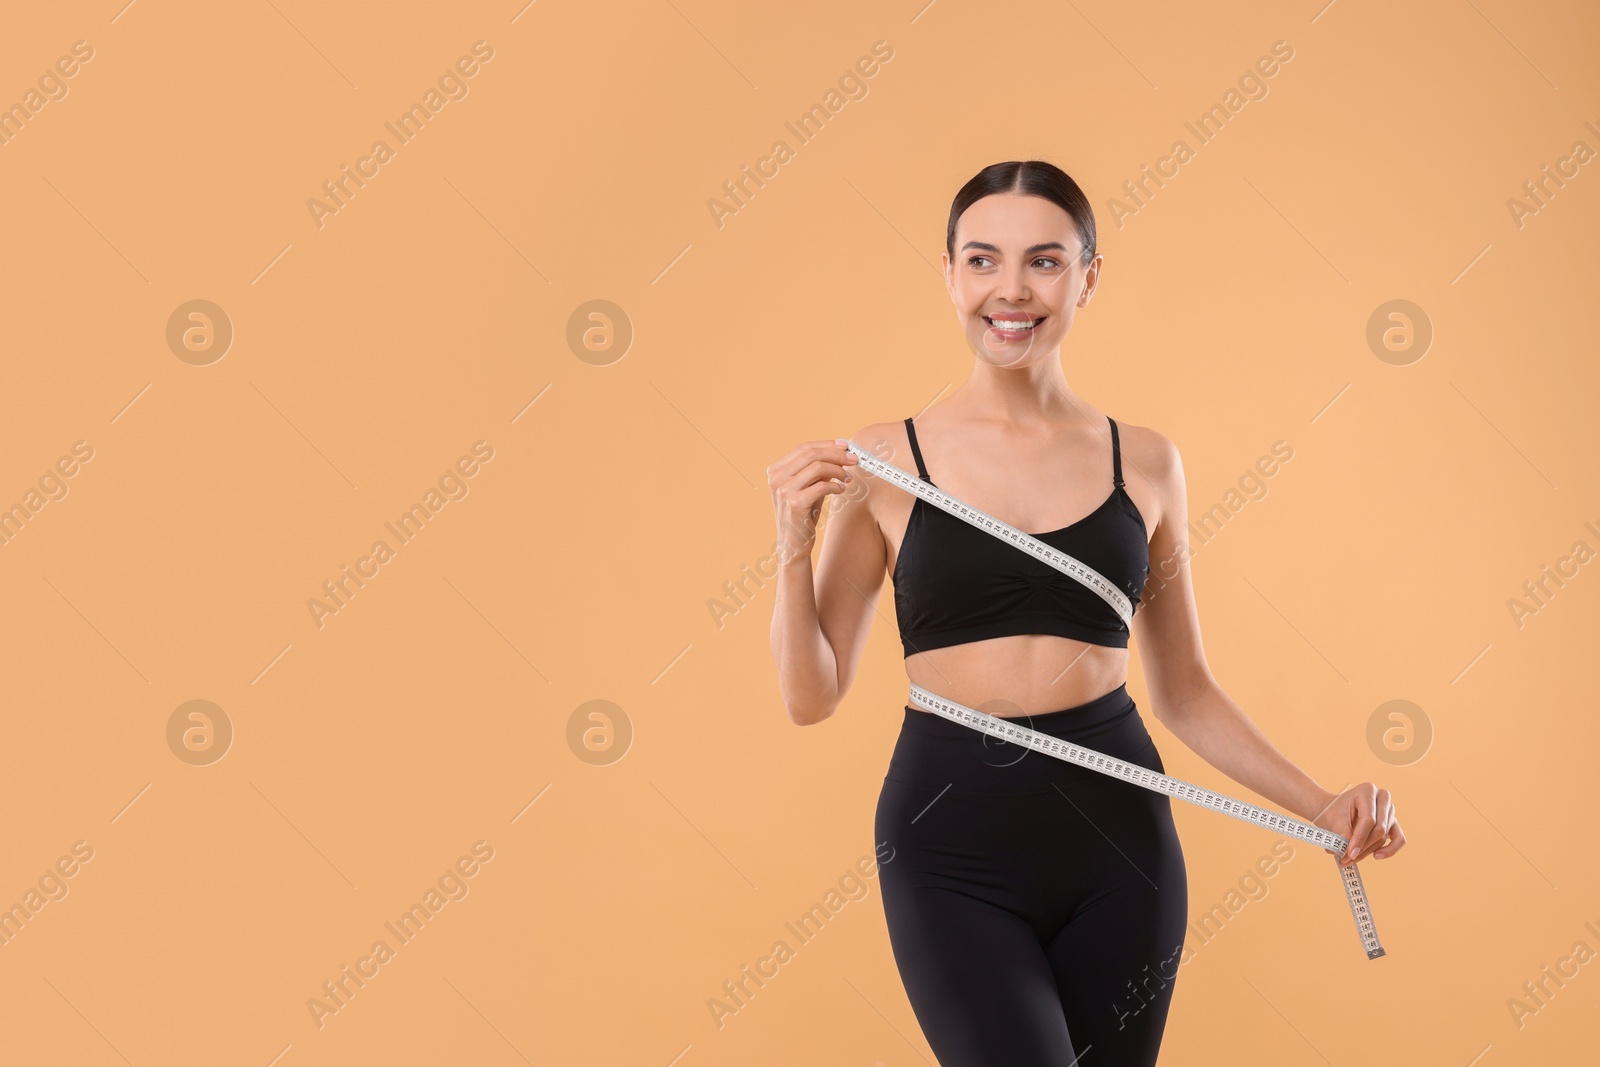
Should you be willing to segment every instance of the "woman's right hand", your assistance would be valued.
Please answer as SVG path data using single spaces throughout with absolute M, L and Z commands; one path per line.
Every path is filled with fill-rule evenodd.
M 859 461 L 839 440 L 801 442 L 767 468 L 777 527 L 777 557 L 781 565 L 803 556 L 809 560 L 823 498 L 830 494 L 841 493 L 850 487 L 854 479 L 852 469 Z

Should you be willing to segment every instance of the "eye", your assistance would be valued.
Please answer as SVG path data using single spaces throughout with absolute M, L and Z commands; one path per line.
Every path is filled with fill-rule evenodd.
M 1046 264 L 1044 269 L 1051 270 L 1059 270 L 1062 265 L 1060 260 L 1054 257 L 1042 256 L 1036 258 L 1033 262 L 1036 267 L 1041 263 Z M 985 263 L 993 263 L 989 256 L 979 254 L 975 254 L 967 259 L 967 266 L 982 269 L 981 260 Z

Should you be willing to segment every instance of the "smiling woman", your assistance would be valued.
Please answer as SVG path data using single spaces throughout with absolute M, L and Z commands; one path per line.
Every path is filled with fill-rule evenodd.
M 1391 856 L 1405 844 L 1388 792 L 1368 781 L 1337 794 L 1324 788 L 1275 748 L 1218 685 L 1204 657 L 1188 561 L 1187 495 L 1181 459 L 1172 441 L 1152 428 L 1114 419 L 1076 393 L 1062 372 L 1062 344 L 1102 278 L 1094 215 L 1080 186 L 1052 163 L 1035 160 L 997 163 L 979 172 L 956 193 L 948 220 L 942 273 L 956 319 L 974 358 L 969 379 L 951 395 L 912 417 L 867 425 L 844 439 L 803 442 L 767 469 L 780 541 L 771 644 L 786 710 L 798 726 L 832 717 L 859 668 L 886 571 L 893 584 L 896 618 L 914 703 L 906 704 L 875 812 L 874 839 L 896 850 L 879 880 L 891 946 L 910 1004 L 941 1067 L 1038 1067 L 1079 1062 L 1136 1067 L 1157 1063 L 1187 924 L 1187 871 L 1167 794 L 991 736 L 1016 736 L 1010 727 L 951 718 L 933 709 L 943 702 L 1045 735 L 1046 753 L 1060 740 L 1131 767 L 1164 775 L 1163 759 L 1127 686 L 1130 639 L 1138 633 L 1153 714 L 1171 733 L 1222 772 L 1297 816 L 1349 841 L 1340 863 Z M 1059 571 L 954 513 L 929 504 L 915 479 L 1070 558 L 1100 584 Z M 904 443 L 916 470 L 862 479 L 852 441 Z M 831 514 L 814 574 L 811 558 L 816 515 L 825 497 L 859 488 L 861 498 Z M 1157 600 L 1146 595 L 1151 559 L 1175 561 Z M 1135 1012 L 1126 1003 L 1127 985 L 1159 974 Z

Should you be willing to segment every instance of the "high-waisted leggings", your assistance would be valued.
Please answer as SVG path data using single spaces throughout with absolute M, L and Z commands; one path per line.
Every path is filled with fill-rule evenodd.
M 892 951 L 914 1013 L 941 1067 L 1069 1067 L 1083 1057 L 1084 1067 L 1144 1067 L 1155 1064 L 1176 978 L 1187 922 L 1186 869 L 1167 797 L 908 705 L 875 813 L 875 839 L 881 851 L 879 877 Z M 1125 685 L 1088 703 L 1053 712 L 1005 719 L 1163 773 L 1160 756 Z

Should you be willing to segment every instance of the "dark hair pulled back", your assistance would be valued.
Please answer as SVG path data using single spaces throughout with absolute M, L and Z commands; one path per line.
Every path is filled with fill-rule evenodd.
M 1072 219 L 1084 247 L 1081 260 L 1085 265 L 1091 262 L 1097 250 L 1095 220 L 1089 201 L 1077 183 L 1065 172 L 1051 163 L 1039 160 L 1001 162 L 989 165 L 972 177 L 957 193 L 952 203 L 947 228 L 947 252 L 954 261 L 954 242 L 958 218 L 976 201 L 992 194 L 1013 192 L 1045 198 L 1063 208 Z

